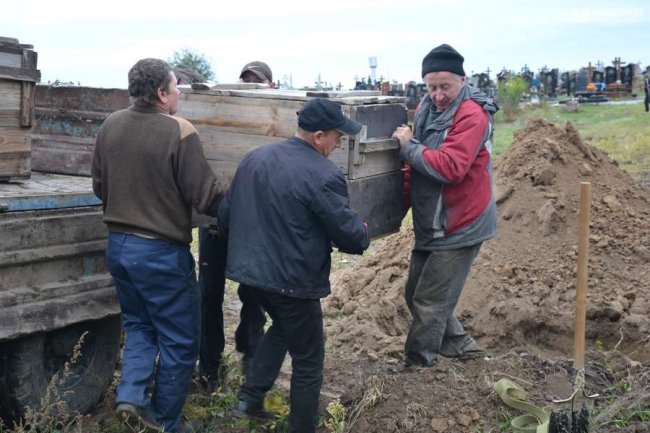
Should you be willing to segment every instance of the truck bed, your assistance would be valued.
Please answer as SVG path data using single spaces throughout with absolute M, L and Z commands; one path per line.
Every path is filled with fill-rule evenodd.
M 82 321 L 100 318 L 119 313 L 119 307 L 110 275 L 106 269 L 104 256 L 107 234 L 106 226 L 102 221 L 101 202 L 93 195 L 91 179 L 86 177 L 46 174 L 34 172 L 31 179 L 16 182 L 0 183 L 0 303 L 0 340 L 15 338 L 41 331 L 49 331 Z
M 86 177 L 71 176 L 33 172 L 30 179 L 14 182 L 0 182 L 0 212 L 17 212 L 31 210 L 58 209 L 86 206 L 100 205 L 101 201 L 95 196 L 92 190 L 92 182 L 90 178 Z

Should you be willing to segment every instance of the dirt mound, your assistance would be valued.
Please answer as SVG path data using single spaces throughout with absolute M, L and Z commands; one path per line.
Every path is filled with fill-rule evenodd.
M 563 130 L 542 119 L 534 119 L 516 134 L 513 145 L 495 162 L 495 177 L 499 214 L 498 238 L 484 244 L 470 275 L 457 311 L 461 320 L 479 341 L 493 352 L 524 345 L 569 355 L 572 345 L 577 249 L 577 231 L 580 182 L 592 182 L 592 198 L 587 320 L 587 340 L 600 340 L 609 348 L 617 344 L 632 358 L 643 361 L 650 358 L 650 191 L 630 176 L 604 153 L 584 142 L 573 125 L 568 122 Z M 333 295 L 324 302 L 324 313 L 331 319 L 327 321 L 328 344 L 340 351 L 401 358 L 410 317 L 402 296 L 413 239 L 409 223 L 402 231 L 377 243 L 373 255 L 363 258 L 333 281 Z
M 347 270 L 336 275 L 332 280 L 333 294 L 323 301 L 324 314 L 336 320 L 326 320 L 328 343 L 335 347 L 339 353 L 366 354 L 372 356 L 385 356 L 400 357 L 403 350 L 405 336 L 408 331 L 411 317 L 403 296 L 403 289 L 406 281 L 413 239 L 413 232 L 410 224 L 404 224 L 401 231 L 377 242 L 371 254 L 364 257 Z

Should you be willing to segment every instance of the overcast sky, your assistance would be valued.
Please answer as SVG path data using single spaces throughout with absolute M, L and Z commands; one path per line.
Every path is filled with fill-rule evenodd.
M 489 67 L 493 75 L 503 68 L 519 71 L 525 65 L 534 70 L 546 66 L 567 70 L 602 61 L 608 66 L 616 56 L 625 62 L 641 62 L 644 69 L 650 62 L 650 4 L 647 0 L 591 1 L 551 0 L 531 2 L 518 0 L 497 1 L 369 0 L 290 1 L 286 0 L 206 1 L 177 1 L 111 0 L 107 1 L 31 0 L 11 3 L 11 9 L 0 14 L 0 36 L 17 38 L 21 43 L 34 45 L 43 83 L 59 80 L 97 87 L 127 87 L 127 71 L 139 58 L 152 57 L 170 59 L 175 51 L 189 49 L 206 57 L 215 73 L 217 82 L 235 82 L 243 65 L 250 60 L 263 60 L 271 66 L 276 80 L 291 76 L 295 87 L 314 84 L 320 75 L 322 81 L 335 84 L 340 82 L 347 88 L 354 86 L 355 77 L 366 77 L 370 74 L 369 57 L 377 57 L 376 76 L 400 82 L 421 81 L 421 61 L 431 48 L 447 42 L 464 55 L 466 74 L 482 72 Z

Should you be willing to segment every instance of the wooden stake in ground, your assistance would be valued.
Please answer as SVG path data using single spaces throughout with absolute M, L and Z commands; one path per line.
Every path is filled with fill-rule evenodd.
M 591 183 L 582 181 L 580 191 L 580 201 L 577 272 L 576 302 L 574 328 L 574 367 L 575 371 L 574 392 L 568 399 L 555 401 L 556 403 L 571 402 L 571 408 L 558 412 L 551 412 L 548 433 L 588 433 L 589 414 L 584 402 L 584 397 L 596 397 L 594 396 L 587 396 L 584 390 L 585 380 L 584 364 L 585 346 L 586 302 L 586 292 L 588 277 L 589 239 L 589 231 L 591 196 Z

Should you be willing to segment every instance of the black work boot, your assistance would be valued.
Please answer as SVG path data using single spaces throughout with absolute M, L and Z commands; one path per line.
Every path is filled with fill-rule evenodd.
M 233 415 L 238 418 L 247 418 L 256 420 L 264 422 L 271 421 L 275 419 L 274 415 L 267 411 L 263 409 L 263 404 L 252 404 L 247 402 L 243 400 L 239 400 L 235 405 L 233 409 Z
M 488 357 L 487 352 L 478 346 L 478 344 L 470 337 L 466 337 L 463 341 L 455 344 L 450 344 L 444 341 L 439 354 L 448 358 L 454 358 L 463 360 Z

